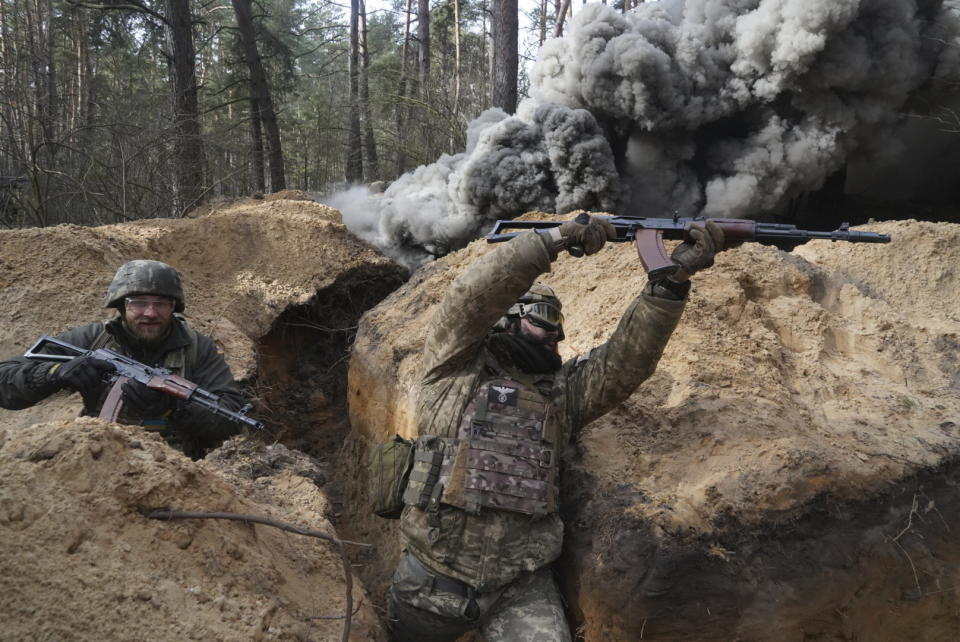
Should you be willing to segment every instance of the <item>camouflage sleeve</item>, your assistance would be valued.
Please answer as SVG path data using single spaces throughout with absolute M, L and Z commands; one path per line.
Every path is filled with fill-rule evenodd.
M 618 326 L 607 342 L 593 349 L 586 357 L 569 361 L 563 366 L 567 384 L 567 404 L 571 420 L 570 424 L 574 431 L 608 412 L 624 401 L 654 372 L 665 347 L 683 312 L 685 301 L 655 296 L 649 282 L 643 292 L 632 302 L 623 315 Z
M 48 375 L 56 363 L 31 360 L 21 356 L 0 362 L 0 407 L 11 410 L 21 410 L 32 406 L 61 389 L 49 380 Z M 57 338 L 82 348 L 87 349 L 103 329 L 103 323 L 92 323 L 58 334 Z
M 213 341 L 204 335 L 198 333 L 197 363 L 189 374 L 190 380 L 201 388 L 220 397 L 224 408 L 233 411 L 239 410 L 244 404 L 244 399 L 224 358 L 222 353 Z M 174 413 L 171 423 L 174 430 L 186 433 L 198 439 L 207 446 L 223 440 L 239 432 L 239 425 L 225 418 L 216 415 L 200 407 L 183 404 Z
M 430 379 L 439 376 L 473 356 L 491 327 L 534 282 L 538 276 L 550 270 L 551 256 L 546 243 L 540 235 L 531 231 L 498 246 L 478 259 L 453 281 L 439 305 L 427 334 L 423 357 L 424 379 Z
M 45 362 L 32 361 L 22 357 L 15 357 L 0 362 L 0 407 L 10 410 L 19 410 L 30 407 L 54 393 L 58 389 L 48 383 L 46 376 L 53 364 Z

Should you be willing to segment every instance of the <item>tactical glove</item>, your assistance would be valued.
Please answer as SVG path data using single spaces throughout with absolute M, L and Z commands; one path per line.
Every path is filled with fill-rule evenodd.
M 683 242 L 675 248 L 671 255 L 671 260 L 679 266 L 678 270 L 669 277 L 675 281 L 682 282 L 687 280 L 698 271 L 713 265 L 715 254 L 725 248 L 724 234 L 722 228 L 713 221 L 708 219 L 705 225 L 698 223 L 691 224 L 689 233 L 690 239 Z
M 48 371 L 48 378 L 60 388 L 68 388 L 86 395 L 102 391 L 107 382 L 104 378 L 104 374 L 114 370 L 113 365 L 106 361 L 88 355 L 76 357 L 61 364 L 57 364 Z
M 145 385 L 135 380 L 129 380 L 122 385 L 122 390 L 124 406 L 127 412 L 140 417 L 158 417 L 171 407 L 173 399 L 169 394 L 149 388 Z
M 612 240 L 616 238 L 616 231 L 607 219 L 592 217 L 585 213 L 581 213 L 573 220 L 562 223 L 558 228 L 563 241 L 563 245 L 571 255 L 579 256 L 582 248 L 582 254 L 591 255 L 599 251 L 605 244 L 607 240 Z

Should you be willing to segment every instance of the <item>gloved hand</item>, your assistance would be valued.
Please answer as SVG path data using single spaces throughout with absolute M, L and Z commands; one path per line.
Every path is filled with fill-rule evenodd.
M 169 394 L 149 388 L 145 385 L 131 379 L 122 385 L 123 402 L 126 410 L 141 417 L 154 417 L 162 415 L 172 405 L 173 399 Z
M 708 219 L 705 225 L 698 223 L 691 224 L 689 234 L 691 238 L 683 242 L 675 248 L 671 255 L 671 260 L 680 266 L 678 270 L 669 277 L 673 280 L 679 282 L 687 281 L 695 272 L 713 266 L 715 254 L 725 248 L 724 234 L 722 228 L 713 221 Z
M 48 378 L 59 388 L 69 388 L 82 394 L 85 398 L 89 396 L 98 396 L 106 386 L 107 382 L 103 375 L 115 369 L 109 362 L 86 355 L 77 357 L 70 360 L 56 365 L 48 371 Z
M 592 217 L 585 213 L 581 213 L 574 220 L 564 222 L 558 227 L 565 247 L 571 255 L 577 256 L 581 255 L 573 248 L 581 248 L 584 254 L 591 255 L 599 251 L 605 244 L 607 240 L 612 240 L 616 238 L 616 231 L 607 219 Z

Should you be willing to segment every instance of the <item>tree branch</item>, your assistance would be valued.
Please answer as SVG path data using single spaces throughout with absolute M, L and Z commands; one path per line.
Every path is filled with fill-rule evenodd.
M 244 514 L 228 513 L 191 512 L 168 510 L 154 510 L 145 516 L 150 519 L 168 520 L 175 519 L 223 519 L 268 525 L 279 529 L 297 534 L 318 538 L 331 542 L 338 548 L 342 561 L 346 586 L 346 603 L 342 642 L 348 642 L 353 609 L 352 594 L 352 573 L 344 544 L 369 547 L 371 545 L 343 540 L 322 532 L 307 529 L 268 518 Z
M 146 14 L 155 18 L 164 24 L 170 26 L 165 16 L 134 0 L 129 0 L 125 2 L 108 3 L 110 4 L 84 2 L 81 0 L 67 0 L 68 4 L 78 7 L 100 10 L 126 10 Z

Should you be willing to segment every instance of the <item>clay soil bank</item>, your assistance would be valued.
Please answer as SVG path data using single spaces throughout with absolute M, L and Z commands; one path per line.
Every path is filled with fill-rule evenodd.
M 958 637 L 959 518 L 960 312 L 956 266 L 960 264 L 960 226 L 895 220 L 864 227 L 894 236 L 889 246 L 811 243 L 790 253 L 751 244 L 723 254 L 713 269 L 697 278 L 688 308 L 656 372 L 625 404 L 587 428 L 565 455 L 564 506 L 568 545 L 557 567 L 573 624 L 583 640 L 946 640 Z M 337 212 L 305 200 L 267 199 L 223 206 L 194 219 L 0 232 L 0 353 L 14 355 L 41 335 L 104 316 L 101 297 L 118 264 L 134 258 L 158 258 L 184 273 L 189 320 L 223 345 L 231 366 L 257 400 L 256 409 L 280 441 L 244 435 L 194 463 L 142 430 L 75 418 L 77 397 L 59 396 L 27 412 L 0 412 L 0 601 L 4 639 L 338 639 L 347 588 L 337 552 L 328 544 L 262 526 L 224 521 L 162 522 L 145 517 L 156 508 L 259 514 L 373 545 L 349 548 L 354 562 L 352 640 L 383 640 L 381 592 L 398 554 L 396 523 L 371 516 L 365 494 L 366 456 L 370 445 L 395 433 L 411 435 L 411 411 L 424 329 L 447 284 L 489 246 L 480 242 L 408 274 L 345 230 Z M 567 334 L 562 356 L 572 358 L 604 340 L 644 281 L 633 248 L 617 244 L 588 259 L 561 258 L 544 278 L 566 302 Z

